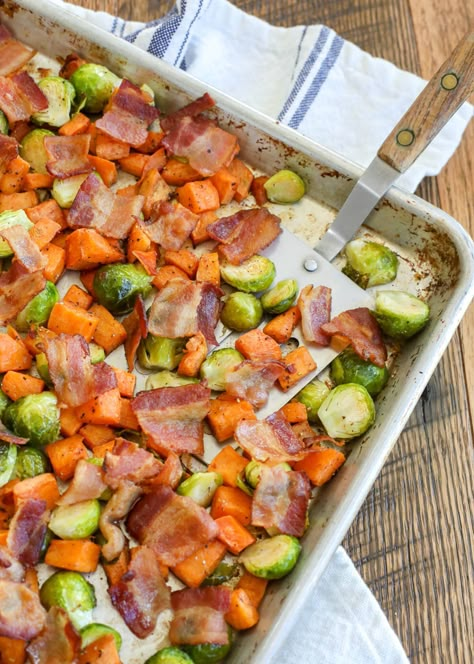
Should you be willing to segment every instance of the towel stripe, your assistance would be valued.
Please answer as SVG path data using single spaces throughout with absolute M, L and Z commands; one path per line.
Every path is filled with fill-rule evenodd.
M 203 0 L 199 0 L 199 4 L 197 10 L 196 10 L 183 39 L 179 50 L 174 62 L 174 66 L 178 66 L 183 50 L 187 45 L 190 35 L 191 30 L 195 22 L 199 17 L 201 13 L 203 5 Z M 187 0 L 182 0 L 182 8 L 181 10 L 183 16 L 186 11 L 186 4 Z

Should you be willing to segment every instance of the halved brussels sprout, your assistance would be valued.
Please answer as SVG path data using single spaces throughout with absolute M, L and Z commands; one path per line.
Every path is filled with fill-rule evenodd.
M 229 653 L 232 646 L 233 634 L 231 627 L 228 625 L 228 632 L 229 640 L 228 644 L 204 643 L 193 645 L 183 645 L 181 649 L 190 656 L 192 661 L 195 664 L 216 664 L 224 659 Z
M 55 177 L 51 190 L 51 194 L 61 208 L 67 209 L 71 207 L 78 192 L 82 184 L 88 176 L 88 174 L 80 174 L 61 179 Z
M 140 295 L 145 299 L 151 291 L 151 278 L 142 267 L 136 264 L 131 264 L 113 263 L 101 267 L 96 271 L 93 283 L 93 287 L 97 300 L 111 312 L 118 315 L 129 313 L 133 308 L 137 296 Z
M 26 230 L 30 230 L 33 226 L 33 224 L 26 215 L 25 211 L 21 209 L 22 210 L 7 210 L 1 213 L 0 214 L 0 231 L 16 225 L 22 225 Z M 0 259 L 14 255 L 9 244 L 6 240 L 0 238 Z
M 10 400 L 4 392 L 0 389 L 0 419 L 1 419 L 6 408 L 11 402 Z
M 270 287 L 275 277 L 276 271 L 274 263 L 267 257 L 259 255 L 254 255 L 239 265 L 234 265 L 226 261 L 222 262 L 220 269 L 222 279 L 228 284 L 241 291 L 249 293 L 253 293 L 265 290 Z
M 8 120 L 4 112 L 0 110 L 0 134 L 7 135 L 9 132 L 9 125 Z
M 229 295 L 224 304 L 221 314 L 221 320 L 224 325 L 229 328 L 236 331 L 245 331 L 257 327 L 261 321 L 263 316 L 263 309 L 260 300 L 250 293 L 234 292 Z
M 318 414 L 318 410 L 323 402 L 329 394 L 330 390 L 325 383 L 317 379 L 315 379 L 307 385 L 296 395 L 295 399 L 305 405 L 307 412 L 308 420 L 313 423 L 319 421 Z
M 265 312 L 273 315 L 283 313 L 292 306 L 298 292 L 298 282 L 294 279 L 287 279 L 279 282 L 272 288 L 261 296 L 261 302 L 263 309 Z
M 306 190 L 305 183 L 299 175 L 289 169 L 284 169 L 279 171 L 272 176 L 263 184 L 269 201 L 281 204 L 288 204 L 298 202 L 304 195 Z
M 105 360 L 106 354 L 105 356 L 105 351 L 103 347 L 93 342 L 89 342 L 89 351 L 91 364 L 97 364 Z
M 183 355 L 186 339 L 182 338 L 173 339 L 164 337 L 158 337 L 148 334 L 146 338 L 141 340 L 138 350 L 137 356 L 139 364 L 146 369 L 160 369 L 171 370 L 177 367 Z
M 80 629 L 81 641 L 81 645 L 83 649 L 96 640 L 108 634 L 112 634 L 114 638 L 117 650 L 120 650 L 122 643 L 122 638 L 119 632 L 110 626 L 99 623 L 91 623 Z
M 21 398 L 7 406 L 2 416 L 2 420 L 6 427 L 16 435 L 28 439 L 32 446 L 42 446 L 54 441 L 59 437 L 60 426 L 57 399 L 53 393 L 46 391 L 39 394 L 32 394 Z
M 40 377 L 49 387 L 53 386 L 49 370 L 49 366 L 46 354 L 43 351 L 35 356 L 36 369 Z
M 375 420 L 375 406 L 372 398 L 364 386 L 354 383 L 347 383 L 336 387 L 331 391 L 318 410 L 318 416 L 328 435 L 333 438 L 347 440 L 365 433 Z
M 199 505 L 207 508 L 210 504 L 217 488 L 223 484 L 223 479 L 221 474 L 217 472 L 199 472 L 193 474 L 185 480 L 178 486 L 177 491 L 178 495 L 186 496 L 190 498 Z
M 53 606 L 58 606 L 66 611 L 75 627 L 79 629 L 87 623 L 90 618 L 90 613 L 96 605 L 96 600 L 94 587 L 78 572 L 68 571 L 58 571 L 49 577 L 42 585 L 40 589 L 40 600 L 42 604 L 47 610 Z
M 66 123 L 70 118 L 71 108 L 76 94 L 74 86 L 70 82 L 70 81 L 58 76 L 47 76 L 38 82 L 39 87 L 48 100 L 48 107 L 44 110 L 37 112 L 32 115 L 32 120 L 37 124 L 46 124 L 55 127 L 59 127 Z
M 49 318 L 53 306 L 58 302 L 60 298 L 58 290 L 53 282 L 47 281 L 43 290 L 34 297 L 25 307 L 16 318 L 15 327 L 20 331 L 27 332 L 31 325 L 45 325 Z
M 146 660 L 144 664 L 193 664 L 194 660 L 186 653 L 175 646 L 169 646 L 160 650 Z
M 200 370 L 200 376 L 203 381 L 204 379 L 211 390 L 221 391 L 225 390 L 226 377 L 229 372 L 241 363 L 244 359 L 243 355 L 235 349 L 231 348 L 223 348 L 212 352 L 201 365 Z
M 53 132 L 47 129 L 40 128 L 36 128 L 26 134 L 23 138 L 20 144 L 19 151 L 21 157 L 30 164 L 31 168 L 36 172 L 44 174 L 47 174 L 46 163 L 49 160 L 44 145 L 44 138 L 47 136 L 54 136 Z
M 419 332 L 427 325 L 430 315 L 430 306 L 418 298 L 404 291 L 380 291 L 376 293 L 375 304 L 375 316 L 383 332 L 388 335 L 396 339 L 407 339 L 413 336 Z
M 145 389 L 148 390 L 164 387 L 173 387 L 200 382 L 197 378 L 182 376 L 168 370 L 163 370 L 149 376 L 148 377 L 145 384 Z
M 301 550 L 301 545 L 297 537 L 281 534 L 262 540 L 258 541 L 246 548 L 240 556 L 240 560 L 248 572 L 258 577 L 268 579 L 278 579 L 288 574 L 294 567 L 299 557 Z
M 13 444 L 4 443 L 0 443 L 0 487 L 4 486 L 13 477 L 18 450 L 18 446 Z
M 395 253 L 385 246 L 371 241 L 366 241 L 362 239 L 355 239 L 347 244 L 345 248 L 347 263 L 343 270 L 346 275 L 363 288 L 389 283 L 395 279 L 398 267 L 398 259 Z
M 53 533 L 62 539 L 81 539 L 86 538 L 93 534 L 98 528 L 101 511 L 100 502 L 96 499 L 91 499 L 68 505 L 62 505 L 55 508 L 52 513 L 49 523 L 49 527 Z
M 389 370 L 385 367 L 379 367 L 371 363 L 360 358 L 352 349 L 348 348 L 332 361 L 330 368 L 330 376 L 336 385 L 347 383 L 355 383 L 363 385 L 372 397 L 377 396 L 389 380 Z
M 241 489 L 245 493 L 251 497 L 253 496 L 254 491 L 253 489 L 246 480 L 245 472 L 245 468 L 240 471 L 237 475 L 235 480 L 237 488 Z
M 18 452 L 15 464 L 14 473 L 15 478 L 22 480 L 24 479 L 31 478 L 50 471 L 50 465 L 47 456 L 40 450 L 27 445 L 18 448 Z
M 217 586 L 229 581 L 239 574 L 239 567 L 236 562 L 228 562 L 223 560 L 218 565 L 211 575 L 210 575 L 202 582 L 201 586 Z
M 256 488 L 260 480 L 262 468 L 266 465 L 262 463 L 254 460 L 251 460 L 247 465 L 244 470 L 246 480 L 249 485 L 254 489 Z M 276 465 L 286 471 L 291 471 L 291 467 L 287 462 L 282 462 Z
M 106 67 L 98 64 L 89 63 L 85 63 L 73 72 L 69 80 L 74 87 L 78 97 L 85 99 L 83 108 L 86 112 L 95 113 L 100 113 L 106 105 L 115 89 L 120 85 L 121 79 L 114 74 Z

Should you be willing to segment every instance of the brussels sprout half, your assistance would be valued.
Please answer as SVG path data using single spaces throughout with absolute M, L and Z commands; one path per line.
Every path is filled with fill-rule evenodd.
M 296 395 L 295 399 L 305 405 L 307 411 L 308 421 L 313 422 L 319 422 L 318 411 L 321 405 L 330 392 L 330 390 L 325 383 L 317 379 L 307 385 Z
M 13 477 L 18 450 L 18 446 L 5 443 L 0 443 L 0 487 L 1 487 L 8 483 Z
M 193 659 L 187 654 L 176 646 L 169 646 L 160 650 L 146 660 L 144 664 L 193 664 Z
M 51 194 L 61 208 L 67 209 L 71 207 L 78 192 L 82 184 L 88 176 L 88 174 L 80 174 L 61 179 L 55 177 L 51 191 Z
M 227 327 L 233 330 L 242 332 L 257 327 L 261 321 L 263 316 L 263 309 L 260 300 L 250 293 L 234 292 L 226 299 L 221 314 L 221 321 Z
M 31 168 L 38 173 L 47 174 L 46 163 L 49 160 L 44 145 L 44 138 L 47 136 L 54 136 L 53 132 L 47 129 L 40 128 L 36 128 L 26 134 L 23 138 L 20 144 L 19 151 L 21 157 L 30 164 Z
M 227 644 L 203 643 L 196 645 L 183 645 L 181 649 L 189 655 L 194 664 L 216 664 L 224 659 L 230 651 L 233 639 L 233 633 L 231 627 L 228 625 L 228 634 L 229 640 Z
M 25 445 L 18 449 L 18 452 L 14 469 L 14 477 L 21 480 L 31 478 L 50 471 L 50 466 L 48 458 L 40 449 L 34 448 L 28 445 Z
M 20 331 L 27 332 L 32 324 L 37 325 L 45 325 L 49 318 L 53 306 L 58 302 L 60 298 L 58 290 L 53 282 L 47 281 L 43 290 L 34 297 L 25 307 L 16 318 L 15 327 Z
M 67 539 L 69 540 L 86 538 L 93 534 L 98 528 L 101 511 L 99 499 L 90 499 L 70 505 L 62 505 L 55 508 L 52 513 L 49 523 L 49 527 L 53 533 L 62 539 Z
M 58 571 L 50 576 L 42 585 L 40 589 L 40 600 L 42 604 L 47 610 L 53 606 L 58 606 L 66 611 L 75 627 L 79 629 L 85 625 L 90 617 L 90 612 L 96 605 L 96 600 L 94 587 L 78 572 L 68 571 Z
M 89 63 L 85 63 L 75 70 L 69 79 L 75 90 L 78 97 L 85 100 L 83 108 L 86 112 L 93 113 L 100 113 L 104 108 L 116 88 L 120 85 L 121 79 L 114 74 L 106 67 L 98 64 Z
M 48 100 L 48 107 L 44 110 L 37 112 L 32 115 L 32 121 L 40 125 L 45 124 L 55 127 L 60 127 L 67 122 L 70 118 L 71 109 L 76 93 L 74 86 L 67 80 L 58 76 L 47 76 L 38 82 L 39 87 Z
M 247 547 L 241 555 L 240 560 L 248 572 L 258 577 L 268 579 L 278 579 L 288 574 L 294 567 L 299 557 L 301 550 L 301 545 L 299 541 L 296 537 L 288 535 L 277 535 L 267 539 L 261 540 Z
M 200 370 L 200 378 L 205 381 L 210 389 L 218 391 L 224 391 L 225 387 L 226 377 L 229 372 L 240 364 L 244 359 L 243 355 L 235 349 L 231 348 L 223 348 L 212 352 L 201 365 Z
M 57 399 L 53 393 L 46 391 L 39 394 L 32 394 L 21 398 L 7 406 L 2 417 L 2 421 L 15 435 L 29 439 L 30 445 L 40 447 L 56 440 L 59 436 L 60 426 Z
M 1 419 L 6 408 L 11 402 L 11 401 L 4 392 L 0 389 L 0 419 Z
M 199 379 L 190 377 L 182 376 L 168 370 L 163 370 L 149 376 L 148 377 L 145 384 L 145 389 L 148 390 L 164 387 L 174 387 L 199 382 Z
M 228 284 L 241 291 L 248 293 L 253 293 L 265 290 L 270 287 L 275 277 L 276 271 L 274 263 L 269 258 L 259 255 L 255 255 L 238 265 L 234 265 L 226 261 L 221 264 L 220 271 L 222 279 Z
M 279 171 L 272 176 L 263 184 L 269 201 L 281 204 L 288 204 L 298 202 L 304 195 L 306 190 L 305 183 L 299 175 L 289 169 L 284 169 Z
M 113 263 L 100 267 L 95 274 L 93 284 L 94 292 L 99 303 L 106 307 L 109 311 L 117 315 L 129 313 L 133 308 L 137 296 L 140 295 L 145 299 L 151 291 L 151 278 L 141 266 L 134 264 Z
M 26 230 L 30 230 L 33 226 L 33 224 L 26 215 L 25 211 L 21 209 L 22 210 L 8 210 L 0 213 L 0 231 L 13 226 L 18 225 L 23 226 Z M 0 259 L 14 255 L 9 244 L 6 240 L 0 238 Z
M 377 396 L 389 380 L 389 370 L 385 367 L 379 367 L 368 361 L 364 361 L 351 349 L 346 349 L 337 357 L 332 362 L 330 368 L 330 376 L 336 385 L 347 383 L 356 383 L 364 386 L 372 397 Z
M 202 582 L 201 586 L 217 586 L 229 581 L 239 574 L 239 565 L 235 562 L 229 562 L 222 560 L 213 572 Z
M 345 248 L 347 263 L 343 270 L 345 274 L 363 288 L 389 283 L 395 279 L 398 267 L 398 259 L 395 253 L 387 247 L 375 242 L 357 239 L 348 243 Z
M 331 391 L 318 410 L 318 416 L 328 435 L 336 439 L 350 439 L 365 433 L 375 420 L 375 407 L 371 396 L 364 386 L 354 383 L 347 383 L 336 387 Z
M 9 132 L 9 125 L 8 120 L 4 112 L 0 110 L 0 134 L 7 135 Z
M 430 306 L 418 298 L 404 291 L 378 291 L 375 300 L 375 316 L 383 332 L 389 336 L 401 340 L 410 338 L 419 332 L 427 325 L 430 315 Z
M 146 369 L 158 369 L 171 370 L 177 367 L 183 355 L 186 339 L 182 338 L 173 339 L 164 337 L 159 337 L 148 334 L 146 338 L 141 340 L 138 350 L 137 356 L 139 364 Z
M 261 296 L 261 302 L 263 309 L 265 312 L 273 315 L 283 313 L 292 306 L 298 292 L 298 282 L 294 279 L 287 279 L 279 282 L 272 288 Z
M 190 498 L 200 506 L 205 507 L 209 506 L 218 487 L 223 484 L 223 479 L 221 474 L 217 472 L 197 472 L 186 479 L 178 486 L 177 491 L 178 495 L 186 496 Z
M 108 634 L 112 634 L 118 651 L 120 650 L 122 643 L 122 638 L 119 632 L 110 626 L 99 623 L 91 623 L 80 629 L 81 641 L 81 645 L 83 649 L 91 643 L 103 636 Z

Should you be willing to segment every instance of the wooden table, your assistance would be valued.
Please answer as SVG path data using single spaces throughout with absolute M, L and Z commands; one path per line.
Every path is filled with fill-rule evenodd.
M 473 424 L 474 404 L 474 313 L 472 307 L 450 345 L 399 441 L 343 543 L 363 577 L 377 598 L 402 642 L 411 660 L 420 664 L 471 664 L 474 660 L 474 531 L 473 524 L 474 482 Z M 474 3 L 463 0 L 280 0 L 234 0 L 235 5 L 276 25 L 324 23 L 372 54 L 389 59 L 400 67 L 429 78 L 465 31 L 474 29 Z M 456 154 L 439 177 L 425 179 L 417 193 L 449 213 L 474 234 L 474 162 L 474 123 L 471 123 Z M 72 0 L 78 5 L 120 14 L 123 18 L 147 21 L 161 15 L 172 6 L 170 0 Z

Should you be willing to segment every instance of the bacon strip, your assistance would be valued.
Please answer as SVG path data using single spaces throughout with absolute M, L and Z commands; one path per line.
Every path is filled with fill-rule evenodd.
M 178 645 L 182 644 L 195 645 L 202 643 L 228 644 L 228 629 L 223 615 L 230 609 L 231 588 L 221 586 L 195 589 L 186 589 L 172 593 L 171 600 L 175 616 L 171 622 L 169 636 L 171 643 Z
M 28 121 L 33 113 L 46 109 L 48 106 L 48 100 L 30 75 L 25 70 L 10 77 L 0 77 L 0 107 L 3 111 L 11 124 L 24 120 Z
M 125 537 L 120 527 L 115 522 L 124 518 L 128 513 L 135 502 L 143 492 L 141 487 L 127 481 L 123 481 L 117 490 L 107 503 L 101 515 L 99 523 L 100 530 L 107 541 L 102 547 L 101 552 L 103 557 L 108 561 L 113 560 L 119 556 L 125 545 Z
M 210 390 L 200 384 L 189 384 L 170 388 L 159 388 L 139 393 L 131 402 L 132 409 L 136 416 L 143 431 L 151 438 L 152 442 L 159 450 L 170 451 L 177 453 L 203 454 L 203 421 L 210 409 Z
M 142 296 L 139 294 L 135 300 L 133 311 L 121 322 L 127 333 L 127 338 L 124 343 L 125 354 L 129 371 L 133 371 L 135 362 L 136 354 L 141 340 L 146 338 L 148 331 L 148 327 L 145 307 Z
M 91 137 L 90 133 L 81 135 L 65 136 L 45 136 L 43 143 L 48 159 L 46 166 L 49 173 L 59 178 L 65 178 L 81 174 L 88 173 L 93 169 L 88 159 L 88 155 Z
M 39 562 L 49 519 L 49 511 L 44 500 L 31 498 L 21 501 L 10 523 L 7 538 L 7 544 L 9 549 L 19 562 L 27 566 L 34 566 Z
M 254 208 L 240 211 L 227 220 L 227 226 L 220 220 L 207 227 L 208 234 L 215 239 L 220 237 L 225 240 L 218 245 L 218 252 L 232 264 L 238 265 L 270 245 L 278 236 L 281 232 L 281 221 L 279 217 L 270 213 L 267 208 Z
M 161 574 L 158 561 L 152 550 L 145 546 L 140 546 L 132 549 L 130 562 L 127 570 L 120 580 L 109 588 L 109 593 L 113 604 L 133 633 L 140 638 L 144 638 L 155 629 L 158 616 L 163 611 L 171 607 L 170 591 Z
M 29 589 L 26 585 L 19 583 L 2 579 L 0 582 L 0 635 L 16 639 L 21 639 L 28 640 L 37 636 L 44 627 L 46 619 L 46 612 L 40 603 L 38 594 Z
M 203 95 L 177 111 L 162 118 L 161 117 L 160 124 L 163 131 L 168 132 L 172 130 L 176 126 L 177 126 L 184 117 L 193 117 L 215 106 L 215 102 L 211 96 L 207 93 Z
M 259 526 L 269 529 L 275 529 L 280 533 L 301 537 L 305 532 L 307 512 L 311 493 L 310 481 L 304 472 L 288 471 L 280 467 L 263 467 L 258 484 L 253 495 L 251 524 L 255 526 Z
M 159 474 L 162 468 L 162 463 L 152 454 L 134 443 L 122 438 L 117 438 L 112 452 L 106 452 L 104 466 L 106 483 L 113 489 L 117 489 L 122 481 L 127 480 L 138 484 Z
M 179 456 L 173 452 L 170 452 L 161 468 L 160 472 L 157 476 L 145 481 L 143 484 L 145 493 L 153 492 L 156 486 L 161 485 L 165 485 L 169 486 L 173 489 L 176 489 L 180 482 L 183 475 L 183 469 Z
M 26 46 L 14 38 L 9 31 L 4 25 L 0 25 L 0 76 L 8 75 L 24 66 L 34 55 L 35 51 Z
M 256 360 L 245 360 L 226 375 L 225 380 L 225 386 L 226 392 L 232 396 L 248 401 L 256 408 L 260 408 L 267 403 L 270 390 L 278 378 L 285 373 L 286 367 L 283 362 L 272 360 L 254 361 Z
M 0 441 L 2 441 L 10 444 L 21 445 L 27 444 L 30 440 L 27 438 L 23 438 L 15 435 L 8 431 L 0 421 Z
M 223 294 L 220 288 L 210 283 L 197 282 L 181 279 L 172 279 L 163 287 L 155 297 L 150 310 L 148 328 L 152 335 L 171 338 L 190 337 L 201 331 L 209 343 L 215 345 L 217 344 L 214 331 L 218 321 L 221 306 L 220 298 Z
M 115 199 L 115 195 L 101 180 L 91 173 L 82 184 L 72 204 L 67 217 L 68 225 L 73 228 L 80 227 L 100 229 L 106 223 L 113 209 Z
M 138 542 L 151 548 L 161 563 L 170 566 L 174 566 L 217 537 L 218 527 L 206 510 L 187 497 L 177 495 L 169 486 L 158 486 L 153 493 L 147 494 L 140 499 L 130 512 L 127 521 L 127 528 L 130 533 Z
M 247 420 L 242 420 L 238 423 L 234 433 L 237 442 L 254 460 L 265 462 L 269 460 L 275 463 L 296 461 L 302 459 L 305 455 L 303 442 L 298 439 L 284 416 L 279 413 L 275 413 L 264 420 L 251 421 Z
M 10 246 L 16 258 L 27 271 L 31 273 L 41 270 L 44 266 L 45 260 L 38 247 L 31 237 L 27 229 L 19 224 L 0 229 L 0 235 Z
M 65 610 L 57 606 L 52 606 L 49 611 L 46 618 L 46 625 L 44 631 L 31 642 L 27 647 L 27 652 L 31 660 L 35 664 L 73 664 L 78 661 L 81 645 L 81 638 L 74 627 Z
M 306 341 L 313 342 L 321 346 L 328 346 L 330 341 L 330 336 L 322 331 L 322 326 L 330 321 L 332 294 L 331 289 L 325 286 L 317 286 L 307 285 L 301 291 L 298 300 L 298 304 L 301 314 L 301 321 L 303 336 Z
M 98 499 L 108 487 L 103 478 L 103 469 L 81 458 L 76 465 L 74 475 L 67 489 L 56 502 L 59 505 L 70 505 L 87 500 Z
M 166 250 L 180 250 L 191 234 L 199 220 L 199 216 L 195 214 L 176 201 L 170 202 L 164 200 L 158 208 L 154 207 L 150 218 L 151 223 L 144 224 L 140 225 L 143 230 L 151 240 L 157 243 Z
M 0 581 L 3 580 L 20 583 L 24 580 L 25 572 L 23 565 L 15 558 L 6 546 L 0 545 Z
M 96 121 L 96 127 L 106 134 L 118 140 L 137 147 L 144 143 L 147 137 L 148 126 L 158 117 L 159 113 L 155 107 L 150 105 L 148 96 L 139 88 L 124 78 L 120 85 L 111 98 L 103 116 Z
M 25 269 L 20 263 L 15 261 L 7 272 L 0 274 L 0 325 L 5 325 L 19 314 L 32 298 L 42 291 L 45 286 L 46 281 L 42 272 L 40 271 L 29 273 Z
M 19 154 L 19 146 L 17 140 L 13 137 L 0 134 L 0 173 L 3 173 L 7 164 Z
M 116 195 L 113 202 L 112 210 L 106 221 L 99 228 L 102 233 L 107 236 L 118 239 L 123 239 L 127 238 L 132 227 L 139 218 L 141 212 L 145 201 L 145 197 L 141 195 L 131 196 L 120 196 Z
M 336 334 L 346 338 L 351 344 L 355 352 L 364 360 L 371 362 L 377 366 L 383 367 L 387 358 L 387 352 L 379 326 L 374 316 L 370 313 L 369 309 L 361 307 L 343 312 L 334 318 L 328 323 L 322 326 L 323 332 L 332 336 Z

